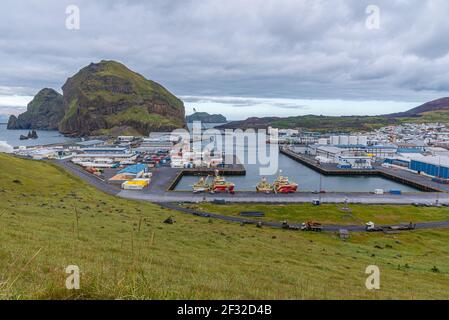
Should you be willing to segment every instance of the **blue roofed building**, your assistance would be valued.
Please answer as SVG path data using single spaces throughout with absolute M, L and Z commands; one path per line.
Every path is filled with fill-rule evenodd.
M 118 174 L 125 173 L 137 174 L 148 171 L 148 169 L 147 165 L 143 164 L 134 164 L 136 165 L 131 165 L 119 171 L 118 170 Z

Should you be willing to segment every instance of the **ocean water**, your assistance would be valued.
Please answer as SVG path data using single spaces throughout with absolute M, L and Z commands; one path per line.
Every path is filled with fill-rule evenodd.
M 73 141 L 76 141 L 76 139 L 67 137 L 64 136 L 57 131 L 36 130 L 39 138 L 38 139 L 20 140 L 20 135 L 27 135 L 30 130 L 7 130 L 7 124 L 0 124 L 0 141 L 6 141 L 6 143 L 14 147 L 19 146 L 29 146 L 44 145 L 62 143 Z

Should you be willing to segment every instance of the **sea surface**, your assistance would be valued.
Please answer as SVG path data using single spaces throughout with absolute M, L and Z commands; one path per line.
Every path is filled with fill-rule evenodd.
M 21 146 L 30 146 L 43 145 L 63 143 L 72 141 L 76 141 L 76 139 L 67 137 L 64 136 L 57 131 L 36 130 L 39 139 L 20 140 L 20 135 L 27 135 L 30 130 L 7 130 L 7 124 L 0 124 L 0 141 L 5 141 L 10 145 L 14 147 Z

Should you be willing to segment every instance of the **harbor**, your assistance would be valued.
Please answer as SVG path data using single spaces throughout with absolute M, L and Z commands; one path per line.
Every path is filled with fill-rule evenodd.
M 269 159 L 277 164 L 275 172 L 266 176 L 259 174 L 264 165 L 258 157 L 255 162 L 250 161 L 251 157 L 259 154 L 263 145 L 251 144 L 244 140 L 234 140 L 233 153 L 228 154 L 207 135 L 199 140 L 201 148 L 195 148 L 191 138 L 164 132 L 152 132 L 148 137 L 120 136 L 108 139 L 94 138 L 66 143 L 43 146 L 17 147 L 13 150 L 17 156 L 39 160 L 49 159 L 76 173 L 94 177 L 90 182 L 95 181 L 101 184 L 101 188 L 128 197 L 146 199 L 150 201 L 213 201 L 219 197 L 231 202 L 307 202 L 319 199 L 323 202 L 343 202 L 346 198 L 356 202 L 375 203 L 413 203 L 421 201 L 426 204 L 439 202 L 444 203 L 445 198 L 443 194 L 449 192 L 449 184 L 439 183 L 434 177 L 416 172 L 405 166 L 399 166 L 389 160 L 400 153 L 391 145 L 374 145 L 366 136 L 349 136 L 301 138 L 294 130 L 279 130 L 270 128 L 266 146 L 262 153 L 269 151 Z M 274 141 L 271 135 L 274 132 L 283 138 Z M 292 139 L 296 139 L 305 143 L 292 143 Z M 274 142 L 277 147 L 271 149 Z
M 322 164 L 308 156 L 296 153 L 284 147 L 280 147 L 280 152 L 290 158 L 324 175 L 337 176 L 378 176 L 404 184 L 425 192 L 449 192 L 449 185 L 439 184 L 431 180 L 431 178 L 420 175 L 414 174 L 401 170 L 396 170 L 378 165 L 373 166 L 373 169 L 356 169 L 338 168 L 337 166 L 330 164 Z

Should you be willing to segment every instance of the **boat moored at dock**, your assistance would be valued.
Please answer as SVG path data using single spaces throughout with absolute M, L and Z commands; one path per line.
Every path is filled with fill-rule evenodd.
M 289 181 L 288 177 L 279 175 L 278 177 L 273 184 L 273 188 L 275 193 L 293 193 L 297 191 L 298 185 L 298 184 Z
M 208 177 L 204 178 L 205 177 L 200 177 L 199 181 L 193 185 L 193 193 L 198 193 L 207 192 L 209 191 L 211 187 L 207 182 Z
M 232 194 L 236 193 L 235 192 L 235 187 L 234 183 L 230 182 L 227 182 L 223 176 L 220 176 L 218 170 L 215 171 L 215 175 L 210 191 L 211 193 L 222 192 L 228 192 Z
M 274 190 L 273 185 L 272 185 L 269 183 L 267 181 L 265 177 L 263 177 L 261 181 L 257 184 L 256 189 L 257 192 L 264 193 L 272 193 Z

